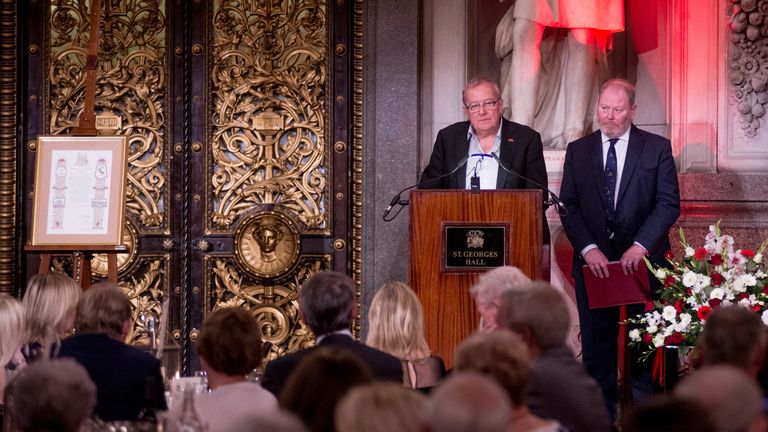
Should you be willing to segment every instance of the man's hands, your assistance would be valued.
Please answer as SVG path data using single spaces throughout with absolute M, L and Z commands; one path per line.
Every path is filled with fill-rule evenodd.
M 609 274 L 607 265 L 609 261 L 605 255 L 598 248 L 593 248 L 586 252 L 583 257 L 593 275 L 600 278 L 607 278 Z M 641 246 L 635 244 L 625 251 L 620 261 L 623 272 L 627 275 L 639 270 L 646 254 L 646 250 Z
M 624 253 L 620 261 L 622 269 L 625 275 L 628 275 L 640 269 L 640 263 L 642 263 L 647 252 L 644 247 L 637 245 L 639 244 L 634 244 Z
M 603 253 L 597 248 L 593 248 L 586 252 L 583 257 L 585 261 L 593 275 L 600 278 L 604 278 L 608 277 L 608 270 L 607 265 L 609 261 Z

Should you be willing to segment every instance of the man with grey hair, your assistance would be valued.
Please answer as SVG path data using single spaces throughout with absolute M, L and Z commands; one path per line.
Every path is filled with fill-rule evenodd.
M 503 104 L 498 85 L 486 77 L 478 76 L 468 81 L 462 94 L 464 110 L 468 121 L 458 122 L 439 131 L 428 166 L 424 170 L 421 177 L 419 187 L 433 189 L 472 189 L 472 178 L 477 178 L 478 189 L 537 189 L 547 185 L 547 176 L 540 134 L 529 127 L 509 121 L 501 116 Z M 508 170 L 519 175 L 510 174 Z
M 497 318 L 499 302 L 502 293 L 507 291 L 518 285 L 531 281 L 525 274 L 516 267 L 508 266 L 502 266 L 482 274 L 475 285 L 470 288 L 470 293 L 475 301 L 476 307 L 481 318 L 480 328 L 484 330 L 493 330 L 498 328 Z
M 588 376 L 582 365 L 575 360 L 565 344 L 566 337 L 570 323 L 569 311 L 560 293 L 546 282 L 532 282 L 514 287 L 502 294 L 498 318 L 500 326 L 518 333 L 526 343 L 531 357 L 531 375 L 528 399 L 530 411 L 540 417 L 557 420 L 571 432 L 592 432 L 607 431 L 611 430 L 609 416 L 600 389 L 595 380 Z
M 133 327 L 131 302 L 118 285 L 111 283 L 98 283 L 89 288 L 79 300 L 76 311 L 76 336 L 63 340 L 59 354 L 62 357 L 71 357 L 84 366 L 98 389 L 96 413 L 103 421 L 129 421 L 137 419 L 142 409 L 147 408 L 162 410 L 166 409 L 163 380 L 158 359 L 143 351 L 124 342 Z
M 303 283 L 299 295 L 300 317 L 316 337 L 316 346 L 285 355 L 267 363 L 262 380 L 262 386 L 279 397 L 284 385 L 301 360 L 321 346 L 330 346 L 350 353 L 365 363 L 377 379 L 402 382 L 402 367 L 399 359 L 389 354 L 358 342 L 353 337 L 350 329 L 355 311 L 355 299 L 354 282 L 345 274 L 329 271 L 322 271 L 313 275 Z
M 717 428 L 718 432 L 755 432 L 768 430 L 768 421 L 763 410 L 761 392 L 755 381 L 751 379 L 742 371 L 731 366 L 723 365 L 717 365 L 704 368 L 695 372 L 678 384 L 674 391 L 675 396 L 682 398 L 690 399 L 699 403 L 708 411 Z
M 476 431 L 491 432 L 506 432 L 510 429 L 512 406 L 508 396 L 500 386 L 489 378 L 474 372 L 456 372 L 439 385 L 430 398 L 424 418 L 424 430 L 430 432 L 472 432 Z
M 54 359 L 35 362 L 23 370 L 9 384 L 6 390 L 6 407 L 11 418 L 22 432 L 52 431 L 71 432 L 79 431 L 83 423 L 91 416 L 96 405 L 96 387 L 83 367 L 70 359 Z

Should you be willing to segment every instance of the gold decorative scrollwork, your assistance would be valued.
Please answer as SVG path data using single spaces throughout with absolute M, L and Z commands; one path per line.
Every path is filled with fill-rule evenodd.
M 122 232 L 121 244 L 127 247 L 127 253 L 117 254 L 118 273 L 123 273 L 133 262 L 137 255 L 138 241 L 138 235 L 137 230 L 133 222 L 126 217 Z M 94 254 L 91 260 L 92 273 L 96 276 L 101 277 L 106 277 L 108 273 L 108 259 L 107 254 Z
M 167 193 L 166 180 L 167 170 L 165 134 L 167 126 L 165 102 L 166 88 L 166 32 L 163 0 L 105 0 L 99 52 L 99 66 L 97 74 L 96 113 L 113 113 L 121 118 L 121 126 L 116 134 L 129 136 L 128 183 L 126 195 L 126 209 L 134 214 L 144 227 L 157 230 L 168 225 L 164 215 Z M 78 117 L 83 108 L 85 77 L 84 71 L 89 24 L 88 15 L 89 2 L 72 0 L 54 0 L 51 5 L 49 91 L 49 126 L 52 134 L 66 134 L 78 124 Z
M 224 307 L 239 307 L 247 309 L 255 316 L 261 329 L 264 340 L 271 343 L 271 348 L 267 358 L 269 359 L 313 345 L 314 338 L 310 330 L 299 319 L 298 306 L 298 293 L 300 285 L 312 274 L 329 268 L 330 256 L 308 256 L 304 255 L 295 272 L 288 277 L 272 285 L 265 285 L 256 280 L 249 278 L 247 274 L 241 274 L 232 259 L 216 257 L 207 261 L 213 281 L 207 285 L 212 287 L 206 298 L 210 303 L 206 309 L 211 311 Z
M 148 324 L 151 320 L 159 324 L 161 320 L 165 322 L 169 317 L 164 315 L 163 303 L 167 296 L 168 290 L 166 285 L 165 268 L 168 264 L 168 257 L 162 258 L 153 257 L 144 259 L 139 263 L 137 271 L 126 281 L 120 283 L 121 287 L 130 300 L 133 307 L 133 328 L 127 339 L 131 344 L 142 345 L 150 345 Z
M 328 174 L 325 131 L 326 127 L 327 25 L 325 1 L 270 0 L 214 1 L 211 82 L 211 189 L 209 220 L 215 231 L 229 228 L 238 216 L 256 204 L 279 204 L 295 213 L 311 232 L 326 232 L 329 226 L 326 179 Z

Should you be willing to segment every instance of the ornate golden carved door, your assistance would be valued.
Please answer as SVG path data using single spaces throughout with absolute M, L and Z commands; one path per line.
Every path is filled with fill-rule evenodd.
M 249 308 L 258 319 L 273 357 L 311 343 L 311 335 L 297 317 L 297 294 L 300 283 L 317 270 L 332 269 L 358 276 L 360 268 L 361 71 L 362 1 L 239 0 L 106 0 L 102 16 L 95 113 L 103 132 L 128 136 L 129 154 L 124 239 L 131 253 L 119 256 L 119 281 L 135 306 L 133 343 L 148 343 L 148 326 L 154 317 L 168 322 L 166 367 L 183 373 L 198 368 L 192 346 L 206 313 L 220 307 Z M 31 1 L 19 9 L 19 44 L 23 44 L 21 100 L 23 135 L 20 140 L 22 194 L 34 193 L 35 138 L 43 134 L 70 134 L 82 109 L 90 1 L 78 0 Z M 37 257 L 22 255 L 21 274 L 28 277 L 37 271 Z M 93 262 L 96 277 L 106 276 L 106 257 L 96 256 Z M 21 219 L 29 225 L 32 205 L 25 199 Z M 24 240 L 27 235 L 23 224 L 18 228 Z M 54 263 L 66 268 L 66 259 Z

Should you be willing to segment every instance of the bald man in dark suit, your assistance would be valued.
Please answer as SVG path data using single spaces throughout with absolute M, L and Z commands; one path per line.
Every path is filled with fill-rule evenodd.
M 678 179 L 670 142 L 666 138 L 641 130 L 631 124 L 636 111 L 634 86 L 625 80 L 613 79 L 602 86 L 597 106 L 597 113 L 600 130 L 571 143 L 567 147 L 560 196 L 568 213 L 560 216 L 564 230 L 574 248 L 573 267 L 583 349 L 583 362 L 588 372 L 600 383 L 609 411 L 616 418 L 619 307 L 589 310 L 582 271 L 583 266 L 597 277 L 608 277 L 608 262 L 620 261 L 623 273 L 646 271 L 644 257 L 656 264 L 663 264 L 665 252 L 670 248 L 668 234 L 680 211 Z M 642 312 L 641 308 L 629 311 L 630 315 Z

